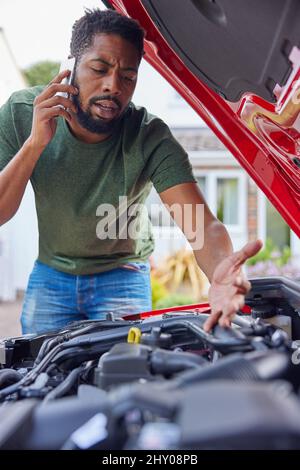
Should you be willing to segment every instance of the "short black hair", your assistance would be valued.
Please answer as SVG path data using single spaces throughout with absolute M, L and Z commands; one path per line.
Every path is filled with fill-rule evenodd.
M 102 10 L 95 8 L 97 9 L 85 9 L 85 14 L 75 22 L 72 28 L 72 35 L 70 45 L 70 50 L 71 56 L 79 60 L 83 54 L 92 44 L 95 35 L 101 33 L 118 35 L 125 39 L 134 45 L 137 49 L 141 59 L 143 55 L 144 30 L 140 26 L 138 22 L 132 19 L 122 15 L 113 10 Z

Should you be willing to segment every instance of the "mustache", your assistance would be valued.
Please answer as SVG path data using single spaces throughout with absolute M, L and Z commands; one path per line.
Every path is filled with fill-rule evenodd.
M 107 95 L 103 95 L 101 96 L 95 97 L 90 100 L 90 105 L 94 104 L 102 100 L 108 100 L 113 102 L 117 105 L 120 110 L 122 106 L 122 105 L 120 101 L 114 96 Z

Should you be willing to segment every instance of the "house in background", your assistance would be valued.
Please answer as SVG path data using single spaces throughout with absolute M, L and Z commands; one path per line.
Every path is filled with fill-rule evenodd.
M 38 238 L 34 202 L 33 192 L 30 185 L 28 185 L 20 207 L 14 218 L 6 224 L 0 227 L 0 300 L 14 300 L 17 290 L 24 290 L 33 262 L 37 254 L 37 242 Z M 27 86 L 23 76 L 18 67 L 5 37 L 4 30 L 0 28 L 0 57 L 1 63 L 0 86 L 0 106 L 5 102 L 14 91 L 24 88 Z
M 147 63 L 143 62 L 140 69 L 137 88 L 133 100 L 138 105 L 144 106 L 151 112 L 162 118 L 170 127 L 173 133 L 188 153 L 201 189 L 211 209 L 228 228 L 235 249 L 239 249 L 247 240 L 259 237 L 265 240 L 270 236 L 278 246 L 290 245 L 294 257 L 300 259 L 300 241 L 290 230 L 279 215 L 225 147 L 218 140 L 201 119 L 159 74 L 154 71 Z M 29 184 L 17 215 L 8 223 L 0 228 L 0 300 L 13 300 L 18 290 L 25 290 L 29 274 L 37 255 L 38 235 L 33 193 Z M 188 245 L 180 230 L 173 223 L 164 225 L 165 217 L 161 217 L 161 211 L 165 211 L 155 190 L 153 190 L 147 204 L 156 203 L 157 213 L 151 211 L 156 247 L 154 254 L 154 261 L 160 261 L 166 256 Z M 0 87 L 0 105 L 4 103 L 13 91 L 27 86 L 15 62 L 5 39 L 4 33 L 0 30 L 0 50 L 1 64 Z
M 268 237 L 280 248 L 287 246 L 291 247 L 292 257 L 300 262 L 300 241 L 260 190 L 235 159 L 200 118 L 172 87 L 157 73 L 148 64 L 144 62 L 141 67 L 139 80 L 134 98 L 135 104 L 145 106 L 149 111 L 165 120 L 169 125 L 174 135 L 188 153 L 201 189 L 211 209 L 226 226 L 233 241 L 234 249 L 238 249 L 249 240 L 260 238 L 265 242 Z M 162 256 L 176 250 L 185 244 L 184 239 L 176 236 L 176 240 L 167 241 L 164 237 L 160 238 L 159 234 L 164 233 L 164 227 L 157 228 L 161 219 L 158 214 L 154 221 L 157 238 L 156 249 L 154 255 L 155 260 L 160 261 Z M 156 202 L 160 199 L 153 189 L 151 196 L 151 200 Z M 173 230 L 165 227 L 166 232 Z

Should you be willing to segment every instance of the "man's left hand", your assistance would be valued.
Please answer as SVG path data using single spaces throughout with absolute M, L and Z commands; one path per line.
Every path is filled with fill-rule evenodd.
M 262 248 L 262 240 L 255 240 L 257 241 L 247 243 L 242 249 L 225 258 L 217 267 L 214 271 L 209 292 L 209 300 L 211 308 L 211 313 L 204 325 L 205 331 L 210 331 L 213 326 L 218 322 L 222 327 L 229 327 L 232 319 L 237 311 L 241 309 L 244 305 L 245 299 L 245 294 L 250 290 L 251 285 L 244 274 L 241 269 L 245 261 L 256 254 Z

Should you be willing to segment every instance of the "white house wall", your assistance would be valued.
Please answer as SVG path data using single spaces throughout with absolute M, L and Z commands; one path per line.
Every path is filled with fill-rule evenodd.
M 0 300 L 13 300 L 18 289 L 22 290 L 25 289 L 30 271 L 37 253 L 37 225 L 35 211 L 33 192 L 29 184 L 17 213 L 12 220 L 0 228 Z M 26 86 L 24 79 L 15 62 L 6 40 L 2 29 L 0 27 L 0 59 L 1 63 L 0 86 L 0 106 L 5 102 L 14 91 L 25 88 Z
M 207 127 L 197 113 L 192 110 L 182 98 L 178 98 L 178 96 L 174 89 L 169 85 L 167 81 L 163 78 L 143 59 L 139 71 L 139 76 L 137 86 L 133 97 L 133 101 L 136 105 L 146 107 L 148 111 L 164 120 L 170 127 L 184 128 L 193 127 Z
M 0 84 L 0 104 L 4 103 L 10 95 L 12 93 L 17 90 L 25 87 L 25 81 L 14 60 L 5 38 L 3 29 L 0 27 L 0 61 L 1 65 Z

